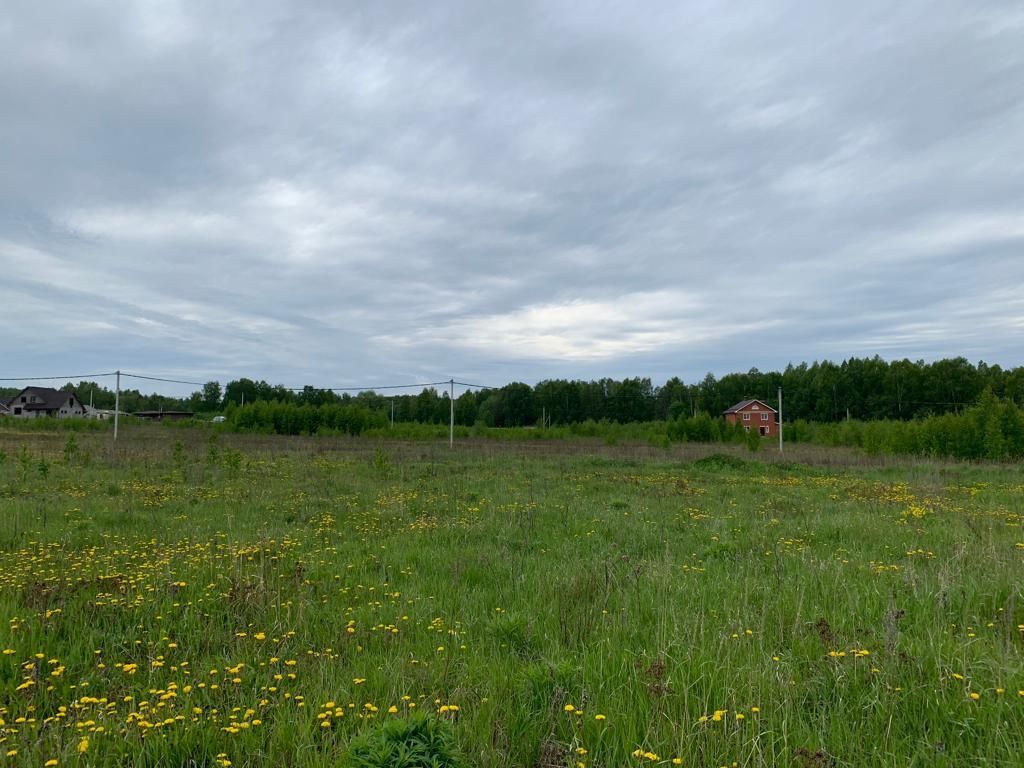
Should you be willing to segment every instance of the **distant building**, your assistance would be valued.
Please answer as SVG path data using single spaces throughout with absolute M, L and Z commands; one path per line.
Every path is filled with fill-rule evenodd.
M 187 411 L 173 411 L 151 410 L 149 411 L 137 411 L 131 415 L 136 417 L 154 421 L 171 420 L 181 420 L 193 418 L 193 412 Z
M 85 414 L 86 418 L 97 420 L 113 420 L 115 413 L 114 409 L 98 409 L 88 405 L 85 405 Z M 120 415 L 122 416 L 126 415 L 124 411 L 119 411 Z
M 60 418 L 83 417 L 86 411 L 84 405 L 75 393 L 66 391 L 43 387 L 27 387 L 7 401 L 6 407 L 14 418 L 35 418 L 46 416 Z
M 760 400 L 753 399 L 740 402 L 723 412 L 726 419 L 730 424 L 735 423 L 741 423 L 748 433 L 752 428 L 757 429 L 761 436 L 773 436 L 778 434 L 778 427 L 776 419 L 777 411 Z

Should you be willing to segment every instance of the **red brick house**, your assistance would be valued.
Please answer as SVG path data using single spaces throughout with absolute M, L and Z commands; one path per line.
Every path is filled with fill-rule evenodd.
M 777 411 L 760 400 L 752 399 L 740 402 L 723 412 L 726 419 L 730 424 L 735 423 L 741 423 L 747 432 L 756 428 L 761 436 L 774 436 L 778 435 Z

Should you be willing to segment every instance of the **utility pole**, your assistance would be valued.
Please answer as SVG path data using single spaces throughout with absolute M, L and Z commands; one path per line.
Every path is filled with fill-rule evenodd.
M 118 369 L 116 373 L 115 408 L 114 421 L 114 441 L 116 442 L 118 438 L 119 414 L 120 377 L 121 373 Z
M 778 389 L 778 410 L 779 422 L 778 426 L 779 438 L 779 451 L 781 455 L 783 452 L 783 423 L 782 400 L 782 389 L 781 385 Z
M 392 429 L 394 426 L 394 421 L 395 407 L 394 400 L 392 397 L 391 402 L 391 414 L 390 425 Z
M 453 448 L 454 442 L 454 379 L 452 378 L 449 383 L 450 383 L 450 448 Z

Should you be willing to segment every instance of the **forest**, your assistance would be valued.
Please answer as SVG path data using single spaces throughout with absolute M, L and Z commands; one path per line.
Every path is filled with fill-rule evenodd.
M 455 400 L 455 418 L 457 425 L 499 427 L 530 426 L 543 423 L 553 426 L 605 421 L 621 423 L 661 421 L 702 414 L 717 416 L 734 403 L 754 397 L 776 406 L 778 387 L 783 387 L 785 418 L 825 424 L 844 421 L 907 420 L 959 412 L 978 401 L 985 390 L 1013 403 L 1024 404 L 1024 367 L 1006 368 L 981 362 L 974 364 L 961 357 L 930 362 L 905 360 L 887 361 L 877 357 L 851 358 L 839 363 L 827 361 L 789 365 L 782 371 L 731 373 L 717 378 L 712 374 L 688 383 L 675 376 L 658 387 L 648 378 L 581 380 L 548 379 L 532 385 L 515 381 L 500 387 L 462 392 Z M 379 392 L 341 393 L 309 386 L 298 390 L 244 378 L 226 383 L 211 382 L 185 399 L 122 389 L 121 406 L 124 411 L 185 409 L 200 413 L 220 413 L 243 404 L 278 403 L 317 407 L 325 405 L 356 406 L 390 422 L 393 410 L 394 422 L 447 423 L 449 419 L 448 393 L 442 387 L 409 394 L 384 394 Z M 92 400 L 97 408 L 114 408 L 114 392 L 101 384 L 85 381 L 65 387 L 76 390 L 85 402 Z

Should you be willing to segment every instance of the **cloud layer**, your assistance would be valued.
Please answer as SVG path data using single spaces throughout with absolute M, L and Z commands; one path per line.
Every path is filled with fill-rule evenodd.
M 444 378 L 533 381 L 550 376 L 684 376 L 853 354 L 919 358 L 955 355 L 1019 365 L 1024 308 L 1024 18 L 1017 3 L 922 2 L 811 6 L 777 0 L 747 7 L 715 2 L 614 7 L 561 3 L 450 3 L 398 8 L 383 4 L 110 2 L 69 6 L 15 0 L 0 19 L 0 104 L 0 319 L 10 331 L 2 357 L 7 376 L 114 367 L 203 379 L 251 376 L 289 384 L 339 385 Z

